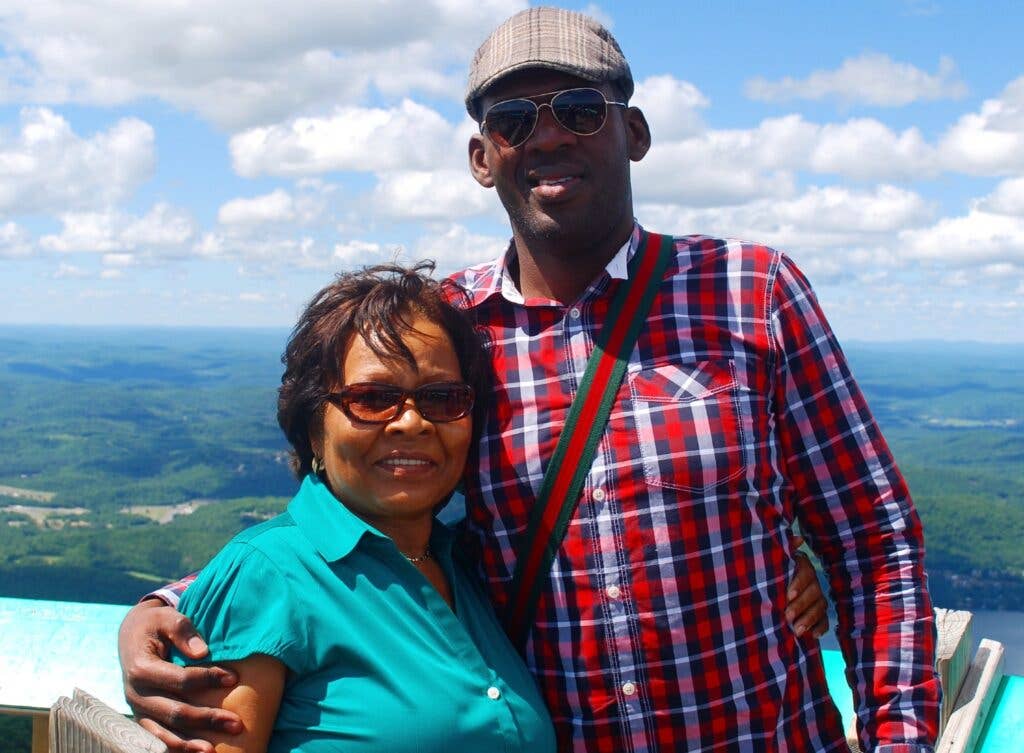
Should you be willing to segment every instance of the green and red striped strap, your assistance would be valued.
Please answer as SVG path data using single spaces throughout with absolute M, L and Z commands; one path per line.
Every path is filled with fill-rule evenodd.
M 599 336 L 546 472 L 526 530 L 520 540 L 505 621 L 507 631 L 514 644 L 522 650 L 533 621 L 541 588 L 564 537 L 626 369 L 629 357 L 658 290 L 665 270 L 674 256 L 673 237 L 646 233 L 641 240 L 641 249 L 630 262 L 628 283 L 621 284 L 609 308 L 606 322 Z M 581 432 L 577 427 L 589 427 Z

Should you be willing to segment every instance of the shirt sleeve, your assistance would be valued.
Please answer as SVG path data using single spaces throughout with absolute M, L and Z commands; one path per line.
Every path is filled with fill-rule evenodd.
M 209 646 L 209 655 L 200 661 L 189 660 L 175 652 L 174 659 L 179 665 L 239 660 L 259 653 L 276 658 L 295 671 L 300 671 L 304 666 L 307 654 L 301 602 L 295 598 L 286 575 L 264 553 L 247 543 L 231 542 L 201 571 L 180 598 L 177 610 L 188 617 Z
M 181 596 L 187 588 L 197 577 L 198 573 L 192 573 L 172 583 L 155 590 L 144 595 L 140 601 L 153 598 L 161 600 L 165 604 L 172 607 L 177 607 Z
M 932 751 L 938 730 L 941 690 L 935 670 L 935 620 L 925 581 L 923 530 L 906 485 L 854 379 L 843 354 L 805 278 L 787 258 L 781 257 L 772 289 L 771 326 L 776 351 L 774 400 L 779 423 L 784 491 L 812 548 L 819 554 L 827 574 L 837 610 L 838 635 L 856 708 L 861 749 L 881 753 Z

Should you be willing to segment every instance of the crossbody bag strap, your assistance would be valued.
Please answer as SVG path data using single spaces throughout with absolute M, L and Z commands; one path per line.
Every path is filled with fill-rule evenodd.
M 541 588 L 564 537 L 626 369 L 628 360 L 661 283 L 665 270 L 675 254 L 673 237 L 645 233 L 640 249 L 629 263 L 629 280 L 621 284 L 610 306 L 605 324 L 601 331 L 546 472 L 526 530 L 519 542 L 509 602 L 505 614 L 506 629 L 514 644 L 522 650 L 533 622 Z

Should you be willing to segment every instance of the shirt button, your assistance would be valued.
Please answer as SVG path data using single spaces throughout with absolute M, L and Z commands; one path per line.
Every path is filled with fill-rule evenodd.
M 616 585 L 611 585 L 607 587 L 606 592 L 607 596 L 612 599 L 617 599 L 621 596 L 621 592 L 620 588 Z
M 599 501 L 604 501 L 606 494 L 602 488 L 598 488 L 593 491 L 592 496 L 594 500 Z
M 575 307 L 570 309 L 569 313 L 570 317 L 574 320 L 578 320 L 581 315 L 580 309 Z
M 632 696 L 636 694 L 637 690 L 637 686 L 632 682 L 627 682 L 622 685 L 622 691 L 624 695 L 628 696 Z
M 501 692 L 499 688 L 492 686 L 487 689 L 487 696 L 492 700 L 498 700 L 501 696 Z

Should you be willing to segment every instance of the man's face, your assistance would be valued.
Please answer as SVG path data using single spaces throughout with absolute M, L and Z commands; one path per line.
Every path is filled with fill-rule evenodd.
M 470 164 L 475 178 L 485 187 L 495 187 L 507 212 L 516 238 L 524 243 L 555 241 L 564 246 L 566 253 L 591 251 L 613 236 L 617 238 L 631 229 L 633 221 L 629 161 L 642 159 L 650 144 L 650 134 L 642 114 L 638 109 L 609 106 L 606 121 L 598 134 L 579 136 L 557 123 L 549 107 L 541 107 L 535 130 L 525 142 L 515 147 L 501 147 L 485 135 L 473 135 L 469 147 Z M 569 75 L 541 69 L 532 69 L 509 75 L 490 88 L 482 100 L 482 113 L 497 102 L 519 97 L 525 98 L 576 87 L 592 87 L 603 91 L 608 101 L 621 100 L 614 87 L 589 83 Z M 539 104 L 550 100 L 549 96 L 533 100 Z

